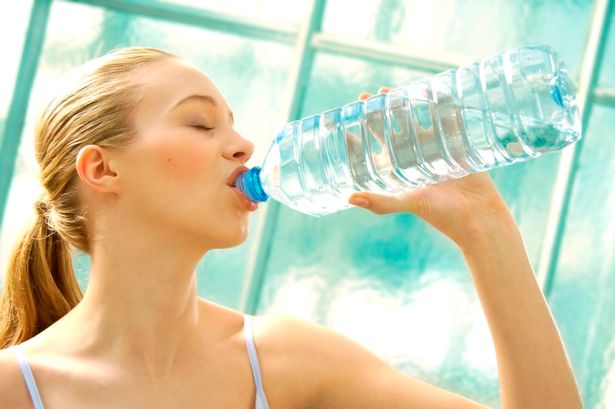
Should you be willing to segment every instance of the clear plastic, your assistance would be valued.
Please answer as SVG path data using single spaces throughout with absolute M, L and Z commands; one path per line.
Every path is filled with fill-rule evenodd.
M 394 89 L 387 93 L 378 95 L 286 124 L 273 142 L 261 167 L 254 167 L 239 177 L 235 185 L 254 201 L 265 201 L 270 197 L 296 210 L 316 216 L 321 216 L 351 207 L 346 201 L 352 193 L 363 190 L 393 193 L 524 161 L 567 146 L 581 137 L 580 121 L 574 88 L 562 59 L 549 46 L 536 46 L 516 49 Z

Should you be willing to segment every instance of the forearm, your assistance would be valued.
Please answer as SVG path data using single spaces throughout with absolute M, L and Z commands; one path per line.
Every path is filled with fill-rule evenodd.
M 526 253 L 520 233 L 511 217 L 504 216 L 495 220 L 483 221 L 466 242 L 458 244 L 463 253 L 488 322 L 495 346 L 499 372 L 502 407 L 508 409 L 582 408 L 582 404 L 572 370 L 556 326 L 543 295 L 537 283 Z

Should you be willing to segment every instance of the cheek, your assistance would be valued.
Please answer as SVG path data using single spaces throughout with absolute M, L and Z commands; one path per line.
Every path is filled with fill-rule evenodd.
M 195 135 L 191 135 L 186 132 L 160 132 L 145 134 L 126 159 L 131 170 L 127 182 L 127 189 L 137 194 L 136 200 L 157 203 L 156 207 L 160 206 L 185 212 L 195 210 L 190 207 L 197 203 L 209 203 L 208 197 L 215 193 L 216 186 L 220 185 L 221 181 L 215 181 L 218 176 L 217 167 L 218 147 L 213 141 L 199 140 Z
M 168 178 L 180 183 L 191 182 L 214 176 L 213 168 L 217 152 L 214 144 L 203 141 L 197 140 L 193 135 L 173 133 L 169 133 L 158 135 L 153 135 L 145 151 L 149 158 L 148 162 L 150 162 L 155 173 L 164 179 Z

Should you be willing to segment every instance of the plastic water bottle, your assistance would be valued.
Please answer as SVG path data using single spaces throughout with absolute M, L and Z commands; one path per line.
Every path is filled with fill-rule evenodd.
M 264 202 L 270 197 L 301 212 L 320 217 L 352 206 L 346 202 L 351 193 L 363 190 L 394 193 L 523 161 L 563 148 L 581 137 L 580 120 L 573 85 L 562 60 L 549 46 L 535 46 L 515 49 L 480 61 L 393 89 L 389 93 L 377 95 L 286 124 L 274 140 L 261 167 L 254 167 L 239 176 L 236 185 L 250 200 Z

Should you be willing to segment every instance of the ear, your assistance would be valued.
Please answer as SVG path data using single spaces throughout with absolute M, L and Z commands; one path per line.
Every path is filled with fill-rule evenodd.
M 88 186 L 97 192 L 106 193 L 121 193 L 119 177 L 115 171 L 114 163 L 110 154 L 107 150 L 96 145 L 86 145 L 79 150 L 76 160 L 76 170 L 81 180 Z

